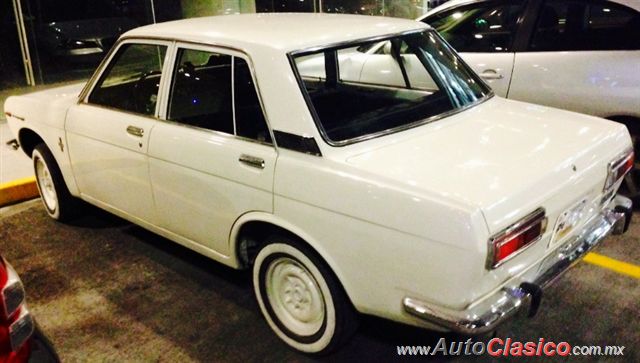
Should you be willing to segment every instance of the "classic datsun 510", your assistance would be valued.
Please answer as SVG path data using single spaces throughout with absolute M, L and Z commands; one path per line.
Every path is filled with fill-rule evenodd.
M 267 323 L 282 340 L 300 351 L 316 353 L 333 351 L 355 331 L 357 311 L 431 329 L 469 334 L 487 333 L 519 311 L 535 313 L 543 288 L 611 232 L 623 232 L 630 221 L 631 200 L 615 195 L 622 179 L 633 164 L 630 135 L 623 125 L 598 118 L 495 97 L 490 89 L 429 26 L 418 22 L 388 18 L 319 14 L 254 14 L 183 20 L 138 28 L 124 34 L 88 83 L 8 98 L 4 111 L 23 151 L 32 156 L 41 197 L 50 216 L 63 221 L 74 213 L 81 198 L 233 268 L 252 268 L 255 294 Z

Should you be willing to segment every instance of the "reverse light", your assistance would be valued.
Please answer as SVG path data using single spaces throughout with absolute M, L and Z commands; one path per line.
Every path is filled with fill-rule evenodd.
M 609 163 L 608 167 L 608 171 L 607 178 L 605 183 L 604 190 L 606 192 L 608 191 L 629 172 L 631 171 L 634 165 L 634 152 L 631 150 L 626 150 L 621 156 L 617 158 L 613 161 Z
M 496 268 L 525 249 L 524 248 L 539 240 L 546 230 L 547 220 L 543 207 L 538 209 L 494 236 L 489 241 L 489 251 L 487 261 L 487 268 L 490 269 Z

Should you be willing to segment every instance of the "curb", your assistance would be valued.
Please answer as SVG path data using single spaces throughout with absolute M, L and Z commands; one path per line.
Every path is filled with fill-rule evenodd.
M 36 184 L 35 177 L 29 177 L 9 182 L 0 184 L 0 207 L 2 207 L 22 201 L 38 197 L 39 193 Z

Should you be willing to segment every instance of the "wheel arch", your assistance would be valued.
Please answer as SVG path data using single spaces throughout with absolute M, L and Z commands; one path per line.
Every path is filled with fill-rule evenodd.
M 354 304 L 350 294 L 349 281 L 343 277 L 345 276 L 329 252 L 324 249 L 318 241 L 299 227 L 279 218 L 273 214 L 262 212 L 250 212 L 240 217 L 233 226 L 230 236 L 230 251 L 236 262 L 237 268 L 242 269 L 248 268 L 252 265 L 261 245 L 266 237 L 273 234 L 283 234 L 296 240 L 310 248 L 327 266 L 334 275 L 346 294 L 353 306 Z
M 79 196 L 79 191 L 71 169 L 70 162 L 68 158 L 67 149 L 63 151 L 56 146 L 56 141 L 59 137 L 61 143 L 64 138 L 64 130 L 52 129 L 54 133 L 43 132 L 49 130 L 41 125 L 42 130 L 29 124 L 29 127 L 22 127 L 17 132 L 17 139 L 21 149 L 25 153 L 29 159 L 31 159 L 33 151 L 38 144 L 43 143 L 51 152 L 54 159 L 61 171 L 66 185 L 72 195 Z
M 46 143 L 42 137 L 38 133 L 32 129 L 26 127 L 19 130 L 18 135 L 18 141 L 21 149 L 30 159 L 32 154 L 32 153 L 36 146 L 41 143 Z M 48 144 L 47 147 L 50 148 Z

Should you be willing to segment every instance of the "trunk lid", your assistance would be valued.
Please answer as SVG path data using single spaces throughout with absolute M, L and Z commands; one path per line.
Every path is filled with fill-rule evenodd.
M 580 114 L 493 97 L 484 103 L 458 114 L 409 131 L 411 135 L 393 142 L 382 142 L 385 137 L 378 139 L 380 146 L 364 153 L 347 157 L 347 162 L 355 167 L 390 178 L 399 183 L 419 188 L 478 207 L 482 210 L 491 233 L 496 233 L 541 206 L 545 208 L 552 228 L 553 218 L 578 198 L 596 198 L 602 191 L 609 161 L 631 144 L 625 127 L 620 124 Z

